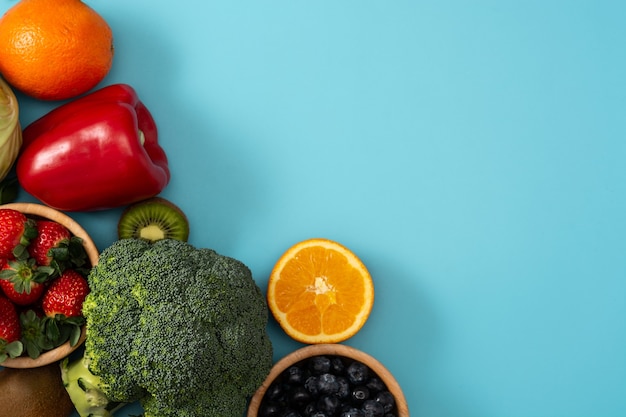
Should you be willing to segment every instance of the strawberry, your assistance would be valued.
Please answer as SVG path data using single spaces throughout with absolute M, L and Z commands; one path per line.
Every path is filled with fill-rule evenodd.
M 82 314 L 82 305 L 89 291 L 87 280 L 82 274 L 75 270 L 71 269 L 67 269 L 58 277 L 53 280 L 44 294 L 42 300 L 42 308 L 45 315 L 44 321 L 46 336 L 56 347 L 68 340 L 73 347 L 78 342 L 81 332 L 81 326 L 86 322 Z
M 42 265 L 50 265 L 52 258 L 52 253 L 48 252 L 53 248 L 63 246 L 71 237 L 70 231 L 63 225 L 54 221 L 48 220 L 36 220 L 36 228 L 38 233 L 36 238 L 32 240 L 31 244 L 29 245 L 28 250 L 30 257 L 34 258 L 37 264 Z
M 66 317 L 78 317 L 82 316 L 82 304 L 89 291 L 87 280 L 82 274 L 72 269 L 68 269 L 60 276 L 52 281 L 44 295 L 42 301 L 42 308 L 46 316 L 52 318 L 58 315 L 62 315 Z
M 19 317 L 15 307 L 7 297 L 0 296 L 0 364 L 9 357 L 13 358 L 21 355 L 23 350 L 23 346 L 20 340 L 21 333 Z
M 71 232 L 63 225 L 54 221 L 41 219 L 36 221 L 37 236 L 31 241 L 28 250 L 30 257 L 34 259 L 38 265 L 52 266 L 60 275 L 65 268 L 72 267 L 79 267 L 84 265 L 87 259 L 86 253 L 82 244 L 82 239 L 72 236 Z
M 5 279 L 0 279 L 0 287 L 5 295 L 15 304 L 21 306 L 26 306 L 35 304 L 41 297 L 45 289 L 45 284 L 33 282 L 29 286 L 29 292 L 18 292 L 16 289 L 16 285 L 10 281 Z
M 22 213 L 16 210 L 8 208 L 0 208 L 0 258 L 8 259 L 14 257 L 21 257 L 29 243 L 36 236 L 37 232 L 35 226 L 35 221 L 29 218 Z
M 34 304 L 40 299 L 45 289 L 44 282 L 46 282 L 52 273 L 51 267 L 37 267 L 32 259 L 27 260 L 2 260 L 3 264 L 0 273 L 0 287 L 8 298 L 15 304 L 23 306 Z

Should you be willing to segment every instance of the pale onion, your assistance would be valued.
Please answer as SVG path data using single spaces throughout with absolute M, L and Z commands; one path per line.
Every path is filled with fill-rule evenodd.
M 0 77 L 0 180 L 4 179 L 11 169 L 18 156 L 22 142 L 22 130 L 19 121 L 19 110 L 17 98 L 9 85 Z

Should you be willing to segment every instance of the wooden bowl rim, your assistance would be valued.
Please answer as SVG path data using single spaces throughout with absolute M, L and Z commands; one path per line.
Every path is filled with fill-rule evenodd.
M 331 344 L 319 344 L 309 345 L 298 349 L 288 354 L 276 362 L 263 383 L 254 394 L 250 401 L 248 408 L 247 417 L 257 417 L 260 405 L 266 391 L 274 380 L 285 370 L 294 364 L 310 357 L 324 355 L 330 355 L 341 356 L 356 360 L 365 364 L 377 374 L 386 385 L 395 398 L 398 417 L 409 417 L 408 405 L 403 392 L 396 379 L 386 367 L 374 357 L 360 350 L 350 346 L 336 343 Z
M 32 215 L 55 221 L 62 224 L 69 229 L 72 234 L 81 238 L 90 262 L 94 267 L 97 263 L 99 258 L 99 252 L 94 242 L 84 228 L 68 215 L 50 207 L 35 203 L 9 203 L 0 206 L 0 208 L 7 208 L 17 210 L 25 214 Z M 33 368 L 43 366 L 57 361 L 66 357 L 78 348 L 84 341 L 86 337 L 86 330 L 84 325 L 79 340 L 77 344 L 73 346 L 68 342 L 52 350 L 45 352 L 35 359 L 26 356 L 22 356 L 17 358 L 9 358 L 0 364 L 0 366 L 8 368 Z

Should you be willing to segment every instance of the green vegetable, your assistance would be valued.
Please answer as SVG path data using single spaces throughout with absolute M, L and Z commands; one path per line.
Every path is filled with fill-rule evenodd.
M 60 364 L 62 382 L 78 414 L 82 417 L 111 417 L 116 410 L 126 404 L 110 402 L 100 388 L 101 379 L 90 372 L 88 367 L 89 363 L 88 359 L 83 357 L 70 362 L 68 358 L 63 359 Z
M 87 339 L 85 345 L 85 355 L 90 361 L 90 370 L 102 379 L 101 389 L 111 402 L 141 402 L 147 417 L 240 417 L 246 408 L 248 399 L 264 381 L 272 365 L 272 346 L 266 331 L 268 314 L 265 298 L 253 279 L 250 271 L 241 261 L 221 255 L 210 249 L 198 248 L 178 240 L 166 239 L 151 243 L 138 239 L 122 239 L 114 243 L 101 253 L 99 261 L 88 277 L 91 290 L 83 305 L 83 313 L 87 322 Z
M 0 77 L 0 180 L 4 179 L 11 169 L 18 156 L 22 142 L 22 132 L 19 120 L 19 108 L 17 99 L 14 93 L 8 84 Z

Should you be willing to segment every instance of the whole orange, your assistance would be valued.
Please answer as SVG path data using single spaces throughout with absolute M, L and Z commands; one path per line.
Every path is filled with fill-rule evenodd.
M 114 54 L 112 30 L 102 16 L 80 0 L 21 0 L 6 12 L 0 19 L 0 73 L 10 85 L 27 95 L 41 100 L 59 100 L 71 98 L 87 92 L 98 84 L 110 71 Z

